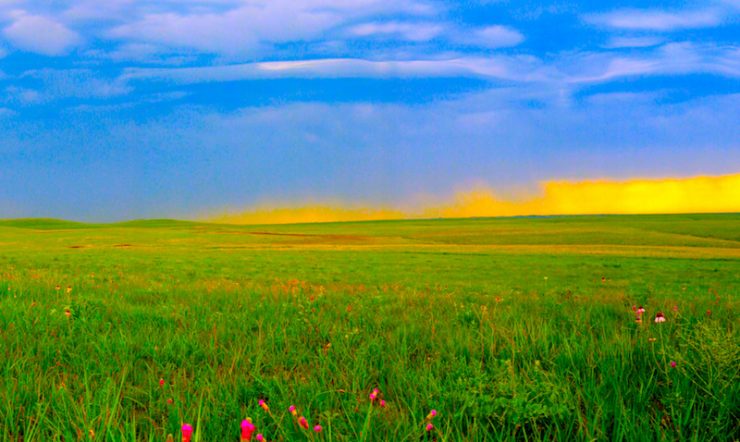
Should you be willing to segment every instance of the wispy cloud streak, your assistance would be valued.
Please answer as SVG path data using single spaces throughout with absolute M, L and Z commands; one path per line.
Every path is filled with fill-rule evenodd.
M 719 9 L 693 10 L 675 11 L 626 9 L 600 14 L 587 15 L 585 18 L 588 23 L 609 28 L 627 30 L 672 31 L 682 29 L 702 28 L 716 26 L 722 23 L 725 17 Z

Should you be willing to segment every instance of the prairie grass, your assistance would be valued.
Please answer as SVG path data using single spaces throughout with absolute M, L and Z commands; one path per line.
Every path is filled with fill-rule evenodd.
M 740 339 L 736 328 L 740 283 L 740 215 L 695 215 L 635 217 L 581 217 L 355 223 L 279 226 L 233 226 L 161 221 L 108 225 L 73 224 L 49 220 L 0 221 L 0 441 L 164 440 L 187 422 L 194 426 L 193 441 L 239 441 L 240 422 L 248 416 L 267 440 L 334 440 L 338 441 L 413 440 L 477 441 L 492 440 L 739 440 L 740 434 Z M 291 404 L 322 432 L 302 431 L 287 409 Z M 371 404 L 369 394 L 377 387 L 386 407 Z M 425 431 L 430 409 L 437 409 L 433 431 Z M 647 308 L 642 323 L 637 323 L 633 305 Z M 668 320 L 657 325 L 652 319 L 660 310 Z M 259 399 L 269 404 L 270 414 L 258 406 Z

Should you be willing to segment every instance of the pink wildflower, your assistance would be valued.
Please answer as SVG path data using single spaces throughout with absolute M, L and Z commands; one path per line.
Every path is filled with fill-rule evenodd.
M 381 399 L 379 404 L 381 408 L 385 408 L 386 406 L 386 401 Z
M 676 361 L 670 361 L 670 364 L 671 368 L 676 368 L 677 364 Z
M 645 309 L 642 305 L 637 309 L 637 311 L 636 312 L 640 315 L 644 314 L 646 310 Z
M 322 431 L 322 429 L 323 429 L 321 425 L 315 425 L 313 429 L 315 433 L 316 431 L 317 433 Z
M 297 414 L 296 407 L 294 405 L 290 405 L 288 409 L 289 411 L 293 416 L 297 416 Z
M 160 378 L 159 382 L 159 386 L 162 387 L 166 386 L 165 385 L 165 380 L 162 378 Z
M 655 323 L 661 323 L 666 321 L 666 319 L 663 313 L 662 312 L 658 312 L 656 315 L 655 319 Z
M 432 409 L 428 415 L 427 415 L 426 419 L 429 420 L 433 419 L 437 414 L 437 413 L 436 409 Z
M 379 389 L 377 388 L 374 388 L 369 396 L 370 401 L 373 402 L 377 399 L 379 393 Z
M 183 425 L 181 429 L 182 433 L 182 442 L 191 442 L 192 435 L 193 431 L 193 427 L 189 424 L 187 424 L 187 423 Z
M 256 435 L 256 440 L 261 442 L 265 440 L 263 435 L 260 433 Z
M 307 420 L 304 416 L 300 416 L 298 419 L 298 422 L 301 427 L 306 430 L 310 429 L 309 428 L 309 424 Z
M 242 442 L 247 441 L 251 441 L 252 435 L 256 428 L 254 424 L 250 420 L 246 419 L 241 422 L 241 438 Z
M 434 428 L 434 425 L 432 423 L 428 423 L 425 428 L 427 432 L 431 432 Z

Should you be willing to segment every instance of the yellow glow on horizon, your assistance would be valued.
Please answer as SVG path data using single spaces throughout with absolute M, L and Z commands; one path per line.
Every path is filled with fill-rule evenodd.
M 334 222 L 345 221 L 403 219 L 407 217 L 404 213 L 389 209 L 343 207 L 326 205 L 308 205 L 293 207 L 275 207 L 263 206 L 239 213 L 230 213 L 212 218 L 212 221 L 233 224 L 278 224 L 301 223 Z
M 686 178 L 568 181 L 547 181 L 540 184 L 540 195 L 516 200 L 506 200 L 499 197 L 493 189 L 481 187 L 455 194 L 451 201 L 424 206 L 410 205 L 406 208 L 374 208 L 337 204 L 329 205 L 279 206 L 263 206 L 240 213 L 223 215 L 212 219 L 218 222 L 246 224 L 265 224 L 422 218 L 447 218 L 503 216 L 575 214 L 631 214 L 740 212 L 740 174 L 719 176 L 705 176 Z

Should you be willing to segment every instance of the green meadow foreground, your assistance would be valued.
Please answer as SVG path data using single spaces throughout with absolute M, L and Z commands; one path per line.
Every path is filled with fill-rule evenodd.
M 0 220 L 0 441 L 163 440 L 171 433 L 179 441 L 181 424 L 191 423 L 194 441 L 239 441 L 241 421 L 248 416 L 266 440 L 405 441 L 430 440 L 740 440 L 740 336 L 737 329 L 740 294 L 740 215 L 716 215 L 576 217 L 411 221 L 265 226 L 235 226 L 166 221 L 146 221 L 107 225 L 88 225 L 49 220 Z M 309 421 L 309 430 L 302 429 L 288 410 L 291 404 Z M 663 312 L 666 322 L 655 323 L 656 313 Z M 381 391 L 374 402 L 369 397 L 375 387 Z M 640 305 L 646 310 L 636 322 Z M 259 406 L 264 399 L 271 413 Z

